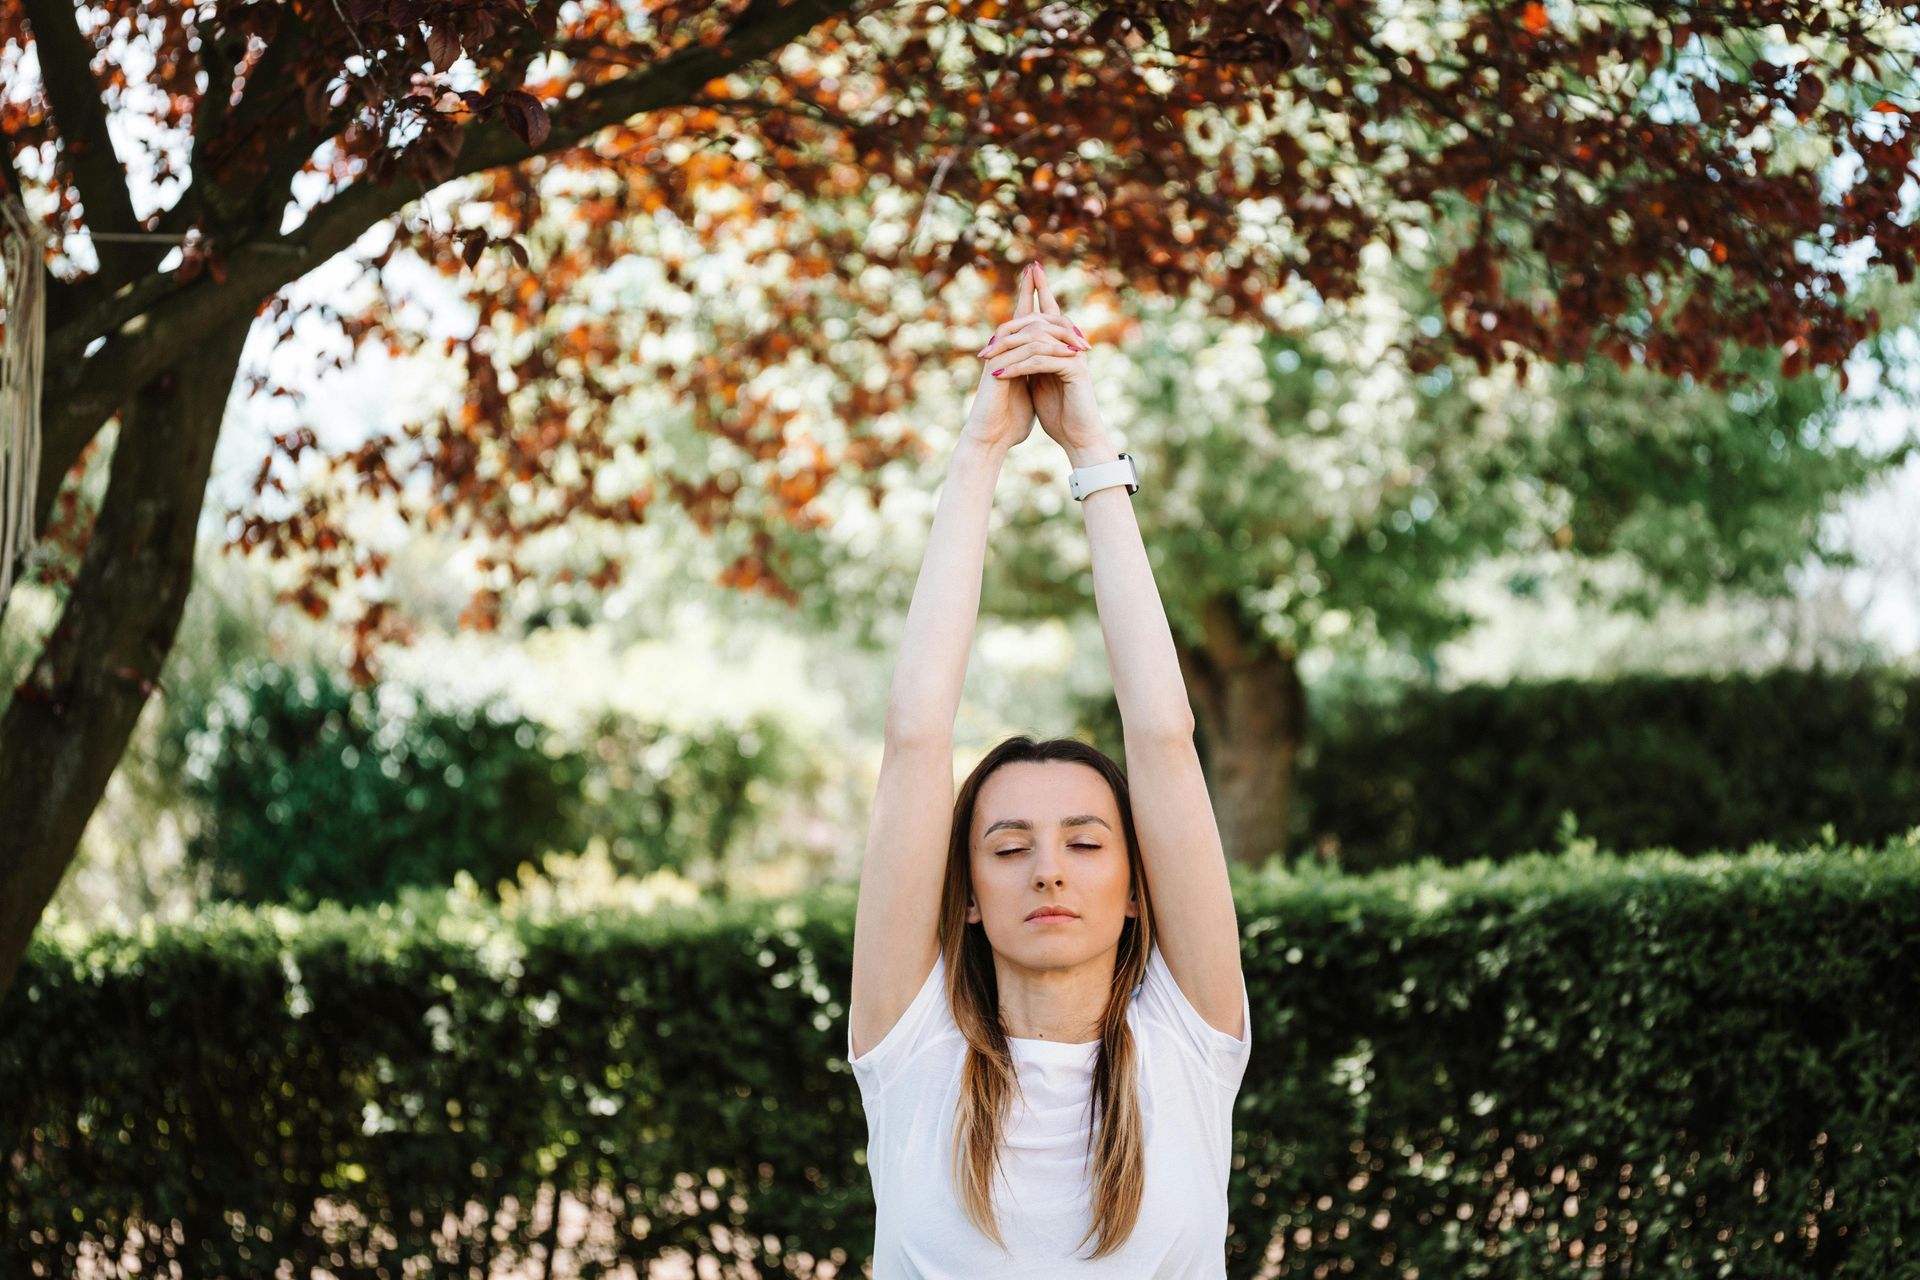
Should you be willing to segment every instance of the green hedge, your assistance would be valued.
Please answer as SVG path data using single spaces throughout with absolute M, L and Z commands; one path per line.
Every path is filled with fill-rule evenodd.
M 188 714 L 183 792 L 201 804 L 207 822 L 188 842 L 188 857 L 209 869 L 213 894 L 245 903 L 331 901 L 358 907 L 392 899 L 404 887 L 450 885 L 462 870 L 489 888 L 561 842 L 569 803 L 580 791 L 587 763 L 578 756 L 547 751 L 548 729 L 497 701 L 483 707 L 439 708 L 406 691 L 355 688 L 333 672 L 265 663 L 247 668 Z
M 1920 676 L 1889 670 L 1836 671 L 1813 668 L 1724 677 L 1629 676 L 1604 682 L 1565 680 L 1409 692 L 1397 702 L 1340 709 L 1317 721 L 1300 780 L 1296 845 L 1334 838 L 1348 870 L 1364 870 L 1430 853 L 1449 861 L 1505 856 L 1551 844 L 1567 811 L 1584 834 L 1608 848 L 1669 847 L 1685 852 L 1744 847 L 1765 839 L 1789 846 L 1815 840 L 1829 823 L 1840 842 L 1874 844 L 1920 822 Z
M 352 908 L 391 900 L 407 887 L 445 887 L 467 872 L 486 893 L 554 850 L 577 850 L 604 839 L 616 869 L 641 876 L 664 868 L 724 885 L 724 871 L 767 815 L 766 799 L 814 780 L 805 747 L 778 718 L 758 713 L 739 724 L 664 725 L 608 710 L 578 731 L 562 732 L 494 699 L 481 707 L 436 707 L 407 687 L 357 689 L 330 671 L 267 662 L 239 670 L 211 696 L 178 712 L 182 730 L 169 758 L 204 818 L 187 844 L 191 860 L 208 868 L 212 895 L 250 904 L 335 902 Z
M 717 1258 L 726 1274 L 814 1276 L 822 1260 L 858 1275 L 873 1236 L 862 1114 L 844 1051 L 853 895 L 842 885 L 808 899 L 641 917 L 506 918 L 482 905 L 410 903 L 357 912 L 219 907 L 193 926 L 35 943 L 0 1015 L 0 1273 L 68 1276 L 84 1248 L 137 1258 L 142 1275 L 309 1275 L 486 1274 L 493 1258 L 545 1256 L 546 1198 L 556 1188 L 591 1201 L 597 1232 L 563 1259 L 585 1275 L 681 1253 Z M 1685 858 L 1665 851 L 1618 859 L 1591 850 L 1450 869 L 1429 863 L 1364 878 L 1309 872 L 1234 873 L 1257 1044 L 1237 1105 L 1228 1272 L 1309 1275 L 1894 1277 L 1910 1275 L 1920 1193 L 1920 828 L 1886 847 Z

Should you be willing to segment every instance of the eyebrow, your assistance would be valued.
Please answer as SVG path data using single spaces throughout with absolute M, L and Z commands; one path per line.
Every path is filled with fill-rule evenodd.
M 1001 829 L 1010 828 L 1031 832 L 1034 828 L 1034 824 L 1031 820 L 1018 818 L 1006 818 L 993 823 L 982 834 L 983 840 Z M 1064 827 L 1097 823 L 1111 831 L 1110 825 L 1097 815 L 1083 814 L 1062 819 L 1060 825 Z

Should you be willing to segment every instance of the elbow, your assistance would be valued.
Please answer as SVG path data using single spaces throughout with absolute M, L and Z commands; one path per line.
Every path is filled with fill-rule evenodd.
M 924 716 L 909 716 L 899 717 L 889 716 L 885 723 L 883 731 L 883 744 L 889 746 L 917 745 L 935 742 L 950 742 L 952 735 L 951 726 L 943 726 L 936 718 Z

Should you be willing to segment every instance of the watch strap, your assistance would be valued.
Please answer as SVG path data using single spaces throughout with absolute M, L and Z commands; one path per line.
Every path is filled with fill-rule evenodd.
M 1121 452 L 1118 459 L 1072 470 L 1069 475 L 1069 489 L 1075 501 L 1082 501 L 1091 493 L 1114 485 L 1125 484 L 1130 495 L 1138 491 L 1138 469 L 1131 453 Z

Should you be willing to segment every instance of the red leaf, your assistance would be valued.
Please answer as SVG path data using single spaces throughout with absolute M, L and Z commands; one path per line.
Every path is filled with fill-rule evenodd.
M 1522 24 L 1531 35 L 1538 36 L 1548 29 L 1551 24 L 1545 6 L 1537 0 L 1532 0 L 1524 8 L 1521 19 Z
M 1696 109 L 1703 122 L 1714 120 L 1720 115 L 1723 104 L 1722 96 L 1717 89 L 1696 79 L 1690 88 Z
M 543 105 L 530 94 L 516 90 L 505 94 L 502 107 L 509 128 L 530 147 L 539 148 L 549 135 L 551 122 Z
M 1798 119 L 1805 119 L 1819 104 L 1824 92 L 1823 82 L 1815 75 L 1809 72 L 1804 72 L 1799 76 L 1792 100 L 1795 114 Z
M 445 24 L 440 24 L 433 29 L 428 38 L 428 49 L 430 58 L 438 69 L 445 70 L 459 59 L 462 44 L 457 34 Z

